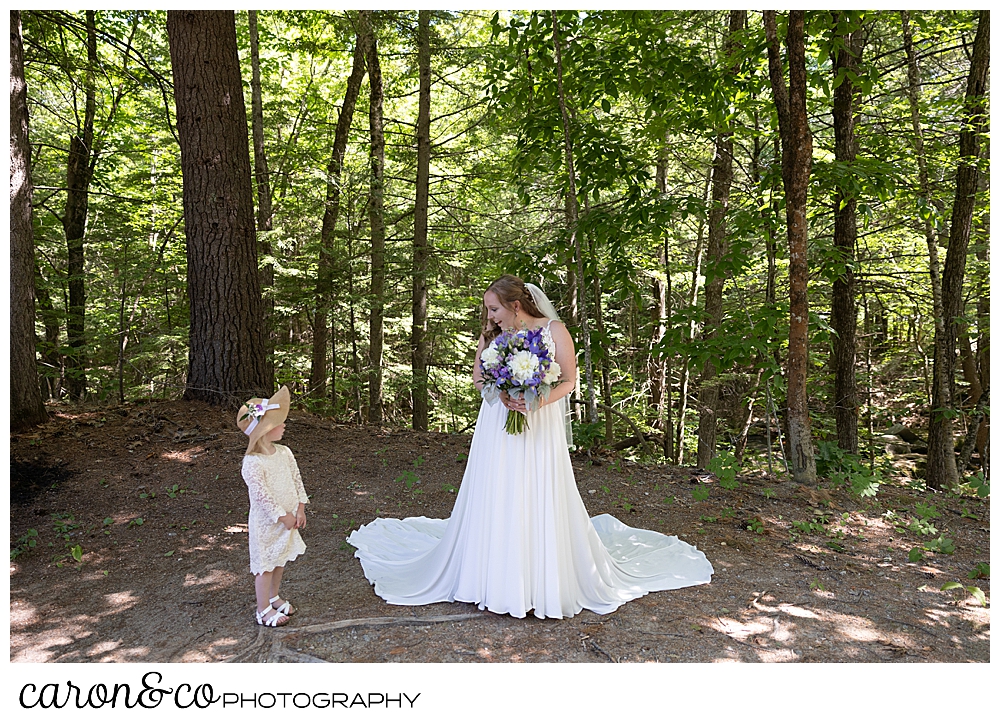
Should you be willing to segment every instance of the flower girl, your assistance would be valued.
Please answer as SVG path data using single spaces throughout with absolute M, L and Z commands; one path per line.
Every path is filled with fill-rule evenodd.
M 286 446 L 275 444 L 282 437 L 289 408 L 290 393 L 285 385 L 269 399 L 254 398 L 246 402 L 237 414 L 237 425 L 250 438 L 242 466 L 242 475 L 248 487 L 250 500 L 248 528 L 251 573 L 255 576 L 257 624 L 272 627 L 286 625 L 295 609 L 279 597 L 279 590 L 285 563 L 294 559 L 307 549 L 298 530 L 306 526 L 304 507 L 308 500 L 294 456 Z

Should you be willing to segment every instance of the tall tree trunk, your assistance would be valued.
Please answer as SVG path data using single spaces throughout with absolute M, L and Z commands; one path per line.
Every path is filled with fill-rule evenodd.
M 349 334 L 351 341 L 351 358 L 354 381 L 353 385 L 354 419 L 357 424 L 363 424 L 361 388 L 361 360 L 358 348 L 358 324 L 355 306 L 355 295 L 354 276 L 352 267 L 354 258 L 353 235 L 350 225 L 348 225 L 347 243 L 348 257 L 348 275 L 349 323 Z M 349 218 L 353 216 L 353 201 L 349 195 L 348 202 L 348 214 Z
M 703 338 L 710 345 L 717 338 L 723 317 L 723 292 L 726 275 L 719 269 L 728 253 L 728 244 L 726 240 L 726 223 L 733 177 L 733 132 L 728 127 L 721 130 L 717 138 L 712 177 L 712 203 L 709 214 L 706 265 L 710 272 L 705 289 L 705 319 Z M 716 444 L 719 385 L 717 379 L 718 367 L 715 359 L 710 358 L 703 368 L 699 390 L 699 420 L 697 464 L 704 469 L 715 455 Z M 742 30 L 746 21 L 746 10 L 731 10 L 729 17 L 729 29 L 724 46 L 723 53 L 728 63 L 727 75 L 734 76 L 740 68 L 731 60 L 736 42 L 736 34 Z
M 368 209 L 371 238 L 371 268 L 369 338 L 369 400 L 368 423 L 374 425 L 381 425 L 383 420 L 382 395 L 383 371 L 383 343 L 385 264 L 384 175 L 383 84 L 376 40 L 373 33 L 368 46 L 368 70 L 370 86 L 370 106 L 369 111 L 370 133 L 370 195 Z
M 17 432 L 46 421 L 47 415 L 41 397 L 37 367 L 35 329 L 35 269 L 32 216 L 31 150 L 29 140 L 29 122 L 23 60 L 23 49 L 20 10 L 10 10 L 10 19 L 10 303 L 10 388 L 8 393 L 11 431 Z
M 268 374 L 257 251 L 246 112 L 233 11 L 168 11 L 167 26 L 174 83 L 178 135 L 180 144 L 188 270 L 187 281 L 190 303 L 189 368 L 185 398 L 233 406 L 254 395 L 268 396 L 273 390 L 273 377 Z
M 907 91 L 913 131 L 913 144 L 918 166 L 919 191 L 926 204 L 937 206 L 936 198 L 932 200 L 919 103 L 921 83 L 918 61 L 914 48 L 912 34 L 909 23 L 909 11 L 900 11 L 903 33 L 904 47 L 907 59 L 908 80 Z M 932 294 L 935 327 L 938 332 L 942 330 L 943 316 L 941 301 L 941 284 L 937 237 L 932 218 L 928 213 L 924 220 L 924 231 L 928 252 L 928 263 Z
M 577 298 L 581 332 L 584 344 L 585 376 L 588 389 L 586 404 L 588 423 L 594 423 L 597 418 L 596 389 L 586 299 L 586 278 L 582 253 L 582 246 L 578 232 L 579 213 L 570 120 L 563 85 L 563 74 L 562 51 L 557 14 L 555 10 L 551 10 L 558 101 L 562 122 L 564 154 L 568 179 L 566 206 L 567 229 L 576 255 Z
M 371 35 L 371 10 L 359 10 L 352 70 L 348 80 L 343 103 L 338 119 L 330 161 L 327 168 L 326 200 L 322 222 L 316 286 L 316 307 L 313 324 L 313 341 L 309 388 L 311 396 L 318 398 L 326 394 L 327 374 L 327 356 L 329 311 L 332 305 L 333 287 L 333 271 L 337 226 L 341 200 L 341 182 L 343 163 L 357 99 L 365 72 L 366 59 Z
M 39 348 L 42 366 L 48 369 L 43 375 L 45 387 L 44 391 L 49 399 L 60 399 L 64 385 L 64 375 L 63 358 L 59 351 L 60 327 L 59 316 L 53 306 L 52 302 L 36 260 L 34 272 L 34 284 L 39 315 L 45 330 L 45 339 Z
M 981 388 L 985 390 L 990 386 L 990 362 L 989 351 L 990 347 L 988 275 L 984 275 L 977 296 L 977 305 L 978 335 L 976 351 L 977 366 L 979 371 L 979 379 Z M 981 461 L 986 457 L 985 451 L 989 433 L 989 418 L 987 414 L 980 423 L 976 441 L 976 445 L 979 452 Z M 989 269 L 989 242 L 981 244 L 976 257 Z M 985 226 L 988 240 L 989 219 L 987 214 Z M 984 155 L 988 157 L 989 153 L 989 147 L 987 144 Z
M 269 171 L 264 139 L 264 127 L 260 70 L 258 19 L 256 10 L 248 10 L 248 18 L 252 75 L 251 81 L 253 150 L 254 154 L 254 174 L 256 179 L 258 248 L 262 259 L 270 257 L 272 252 L 269 233 L 273 228 L 273 217 Z M 273 377 L 275 336 L 274 327 L 274 264 L 266 260 L 260 267 L 261 286 L 264 308 L 264 332 L 267 343 L 266 363 L 268 368 L 268 375 Z
M 686 415 L 689 399 L 690 363 L 689 358 L 685 358 L 681 367 L 679 385 L 679 403 L 675 450 L 676 454 L 675 463 L 680 466 L 684 464 L 685 446 L 684 448 Z M 691 283 L 688 304 L 689 308 L 693 310 L 697 306 L 700 282 L 704 240 L 705 224 L 703 220 L 699 222 L 695 246 L 692 257 Z M 693 314 L 688 326 L 685 339 L 688 343 L 694 339 L 697 327 Z M 711 175 L 707 173 L 702 198 L 707 204 L 711 181 Z
M 95 11 L 89 9 L 86 14 L 87 50 L 87 65 L 84 82 L 84 113 L 83 124 L 71 138 L 67 169 L 67 195 L 63 224 L 68 254 L 67 272 L 69 289 L 67 309 L 67 345 L 69 350 L 66 361 L 67 389 L 73 399 L 83 399 L 87 389 L 86 373 L 87 363 L 86 354 L 85 315 L 86 297 L 84 241 L 89 201 L 89 189 L 94 168 L 92 163 L 96 106 L 95 75 L 97 63 L 96 28 Z
M 942 326 L 935 335 L 934 360 L 930 422 L 928 437 L 927 484 L 935 489 L 954 489 L 960 481 L 956 464 L 953 428 L 950 412 L 955 405 L 955 377 L 956 343 L 964 305 L 963 291 L 965 270 L 978 178 L 977 162 L 980 148 L 980 136 L 988 127 L 988 117 L 985 112 L 985 89 L 989 68 L 989 10 L 979 12 L 979 20 L 965 98 L 964 115 L 959 144 L 959 164 L 957 173 L 955 198 L 951 217 L 949 241 L 942 278 Z
M 807 220 L 806 216 L 808 185 L 811 168 L 812 141 L 806 109 L 807 80 L 805 62 L 804 11 L 789 11 L 786 41 L 790 81 L 785 88 L 775 11 L 763 11 L 768 45 L 769 75 L 777 109 L 782 149 L 782 172 L 786 201 L 786 218 L 789 249 L 789 344 L 787 374 L 788 438 L 793 481 L 808 485 L 816 484 L 816 467 L 810 429 L 807 389 L 808 357 L 808 301 Z
M 663 427 L 664 453 L 665 459 L 669 461 L 673 456 L 673 425 L 670 386 L 670 357 L 666 355 L 658 356 L 651 352 L 649 364 L 650 384 L 650 404 L 656 416 L 657 425 Z M 666 325 L 670 315 L 669 304 L 671 276 L 669 262 L 669 233 L 664 229 L 663 238 L 663 247 L 658 261 L 663 265 L 664 277 L 654 276 L 652 285 L 653 301 L 652 309 L 653 337 L 651 346 L 655 348 L 663 339 L 666 333 Z M 661 145 L 658 153 L 655 177 L 656 190 L 659 197 L 663 198 L 666 194 L 666 182 L 667 170 L 665 145 Z
M 430 95 L 431 91 L 430 66 L 430 10 L 418 10 L 418 72 L 419 76 L 418 113 L 416 130 L 417 154 L 413 252 L 413 268 L 411 344 L 412 388 L 412 425 L 415 430 L 426 431 L 428 426 L 428 372 L 427 315 L 428 308 L 427 269 L 430 247 L 428 236 L 429 169 L 430 155 Z
M 838 261 L 844 264 L 844 272 L 833 281 L 831 325 L 835 332 L 832 339 L 835 381 L 834 386 L 834 410 L 839 448 L 852 454 L 858 454 L 858 423 L 859 411 L 856 376 L 856 338 L 857 314 L 855 298 L 854 259 L 857 230 L 856 216 L 857 198 L 849 191 L 838 189 L 834 195 L 834 246 L 838 253 Z M 841 84 L 835 88 L 833 112 L 836 160 L 850 167 L 855 161 L 857 150 L 854 107 L 856 88 L 852 79 L 857 73 L 863 46 L 861 26 L 839 36 L 834 29 L 830 43 L 842 42 L 844 46 L 834 54 L 833 77 L 844 74 Z M 837 27 L 840 13 L 834 12 L 833 25 Z

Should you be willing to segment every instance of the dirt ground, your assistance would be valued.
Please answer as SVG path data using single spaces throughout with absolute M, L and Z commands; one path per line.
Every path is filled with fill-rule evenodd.
M 604 617 L 587 611 L 567 620 L 515 619 L 456 602 L 416 607 L 389 606 L 376 597 L 344 537 L 376 516 L 448 517 L 461 481 L 471 436 L 345 426 L 293 409 L 284 440 L 296 454 L 309 495 L 306 554 L 287 566 L 283 592 L 299 609 L 289 626 L 274 630 L 256 626 L 246 533 L 248 498 L 239 470 L 245 443 L 229 412 L 189 401 L 84 409 L 54 408 L 51 422 L 31 433 L 11 436 L 11 662 L 406 662 L 709 662 L 989 662 L 990 654 L 989 578 L 968 578 L 978 563 L 989 563 L 989 501 L 883 487 L 875 503 L 856 500 L 839 490 L 809 491 L 767 473 L 739 477 L 740 487 L 728 492 L 702 470 L 632 464 L 616 458 L 573 455 L 577 482 L 591 516 L 609 512 L 628 524 L 677 535 L 704 550 L 717 572 L 709 585 L 647 595 Z M 931 521 L 955 544 L 954 554 L 926 552 L 923 561 L 908 562 L 909 550 L 929 540 L 908 529 L 917 502 L 934 505 L 940 516 Z M 695 502 L 692 493 L 699 483 L 711 492 L 707 500 Z M 986 607 L 967 589 L 973 585 L 986 594 Z M 941 591 L 951 581 L 964 586 Z

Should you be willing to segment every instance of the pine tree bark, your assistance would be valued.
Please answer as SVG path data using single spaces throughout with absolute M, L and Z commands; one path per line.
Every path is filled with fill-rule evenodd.
M 96 39 L 96 12 L 89 9 L 86 14 L 87 65 L 84 78 L 84 114 L 82 124 L 71 138 L 67 166 L 67 193 L 63 225 L 68 254 L 67 261 L 68 297 L 66 320 L 67 331 L 66 386 L 71 398 L 79 400 L 85 398 L 87 386 L 86 372 L 87 362 L 85 328 L 86 286 L 85 277 L 85 235 L 89 201 L 89 189 L 96 160 L 94 149 L 94 125 L 96 110 L 96 96 L 94 76 L 98 62 Z
M 18 432 L 46 421 L 47 416 L 41 396 L 37 367 L 35 329 L 35 270 L 32 215 L 31 147 L 29 141 L 29 121 L 23 59 L 23 48 L 20 10 L 10 10 L 10 304 L 10 376 L 9 403 L 11 432 Z
M 928 436 L 927 484 L 936 489 L 955 489 L 960 480 L 956 463 L 954 434 L 950 411 L 956 406 L 955 385 L 956 345 L 964 304 L 963 292 L 965 271 L 979 173 L 976 165 L 980 149 L 980 138 L 988 126 L 988 116 L 985 110 L 985 92 L 989 71 L 989 10 L 981 10 L 965 96 L 963 121 L 959 139 L 959 163 L 956 181 L 956 192 L 951 216 L 949 241 L 942 278 L 942 326 L 935 335 L 931 409 Z
M 370 10 L 359 11 L 352 70 L 348 80 L 343 103 L 338 119 L 330 161 L 327 167 L 326 199 L 321 228 L 321 239 L 318 262 L 316 292 L 316 309 L 314 314 L 312 356 L 309 387 L 311 395 L 316 398 L 325 396 L 328 375 L 327 368 L 327 348 L 329 337 L 329 312 L 333 302 L 333 270 L 335 254 L 336 232 L 341 202 L 341 181 L 344 159 L 357 100 L 366 70 L 367 45 L 371 37 Z M 331 390 L 331 400 L 335 392 L 334 386 Z
M 256 182 L 258 247 L 262 260 L 271 256 L 272 250 L 268 234 L 273 228 L 273 216 L 269 169 L 264 140 L 264 128 L 260 66 L 257 10 L 248 10 L 248 20 L 252 70 L 251 87 L 252 127 L 254 162 L 254 173 Z M 268 261 L 260 264 L 261 288 L 264 306 L 264 332 L 267 343 L 267 356 L 268 374 L 273 376 L 275 335 L 274 324 L 274 264 Z
M 238 404 L 251 396 L 268 396 L 273 390 L 273 377 L 268 373 L 259 275 L 246 112 L 233 11 L 168 11 L 167 25 L 174 82 L 178 138 L 180 142 L 185 230 L 187 245 L 187 285 L 190 302 L 189 367 L 185 398 L 227 405 Z
M 717 135 L 715 157 L 713 162 L 712 203 L 709 214 L 706 262 L 710 275 L 705 288 L 705 321 L 703 329 L 703 339 L 710 344 L 717 338 L 723 319 L 723 293 L 726 275 L 719 268 L 727 256 L 726 223 L 733 177 L 733 134 L 731 129 L 725 128 Z M 717 360 L 710 358 L 703 367 L 698 394 L 699 418 L 697 464 L 704 469 L 715 455 L 717 431 L 717 418 L 719 393 Z M 728 62 L 728 75 L 736 75 L 739 66 L 731 60 L 736 41 L 736 34 L 742 30 L 746 21 L 746 10 L 731 10 L 729 18 L 729 29 L 724 46 L 723 53 Z
M 852 454 L 858 454 L 858 426 L 859 408 L 856 377 L 856 338 L 857 316 L 855 297 L 854 259 L 857 234 L 856 211 L 858 198 L 853 194 L 838 188 L 834 195 L 834 247 L 845 270 L 833 281 L 831 325 L 835 332 L 832 338 L 834 374 L 834 412 L 839 448 Z M 851 76 L 857 73 L 863 46 L 862 30 L 858 27 L 838 37 L 835 29 L 830 42 L 841 41 L 844 47 L 835 53 L 833 65 L 834 78 L 844 72 L 842 83 L 834 89 L 833 116 L 836 160 L 849 167 L 855 162 L 857 152 L 854 105 L 856 88 Z M 834 12 L 833 23 L 837 26 L 840 13 Z
M 430 248 L 428 233 L 431 75 L 430 70 L 430 10 L 418 10 L 418 113 L 416 129 L 417 156 L 412 273 L 412 315 L 411 338 L 412 396 L 412 426 L 414 430 L 426 431 L 428 427 L 428 365 L 427 322 L 428 304 L 427 277 Z
M 373 425 L 380 425 L 383 420 L 383 408 L 382 403 L 385 258 L 384 187 L 384 163 L 383 86 L 377 43 L 373 33 L 369 44 L 367 61 L 370 87 L 369 123 L 370 127 L 370 193 L 368 210 L 371 239 L 371 267 L 369 337 L 369 399 L 368 422 Z
M 808 183 L 811 170 L 812 141 L 806 109 L 807 80 L 805 63 L 804 11 L 789 11 L 786 44 L 790 82 L 785 86 L 775 11 L 763 11 L 768 47 L 769 74 L 778 116 L 782 150 L 782 174 L 786 200 L 786 218 L 789 249 L 789 343 L 787 369 L 788 440 L 793 481 L 810 486 L 816 483 L 816 468 L 810 428 L 807 391 L 808 353 L 808 316 L 807 205 Z

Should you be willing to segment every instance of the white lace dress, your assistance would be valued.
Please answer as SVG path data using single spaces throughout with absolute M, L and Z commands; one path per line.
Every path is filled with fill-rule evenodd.
M 248 487 L 250 502 L 248 525 L 249 537 L 250 567 L 252 574 L 256 575 L 270 571 L 292 560 L 305 551 L 306 547 L 297 529 L 288 530 L 278 519 L 288 513 L 295 514 L 299 503 L 309 503 L 296 462 L 290 449 L 282 445 L 274 444 L 275 451 L 272 455 L 256 454 L 246 455 L 243 460 L 242 475 Z
M 504 428 L 507 409 L 501 404 L 482 403 L 462 483 L 450 519 L 376 519 L 347 537 L 377 595 L 393 605 L 420 605 L 445 601 L 475 602 L 479 608 L 523 618 L 529 610 L 538 618 L 569 618 L 584 608 L 603 614 L 650 592 L 708 583 L 714 571 L 703 553 L 676 537 L 629 527 L 607 513 L 590 519 L 577 488 L 567 447 L 562 404 L 547 405 L 528 415 L 529 428 L 520 435 L 508 435 Z

